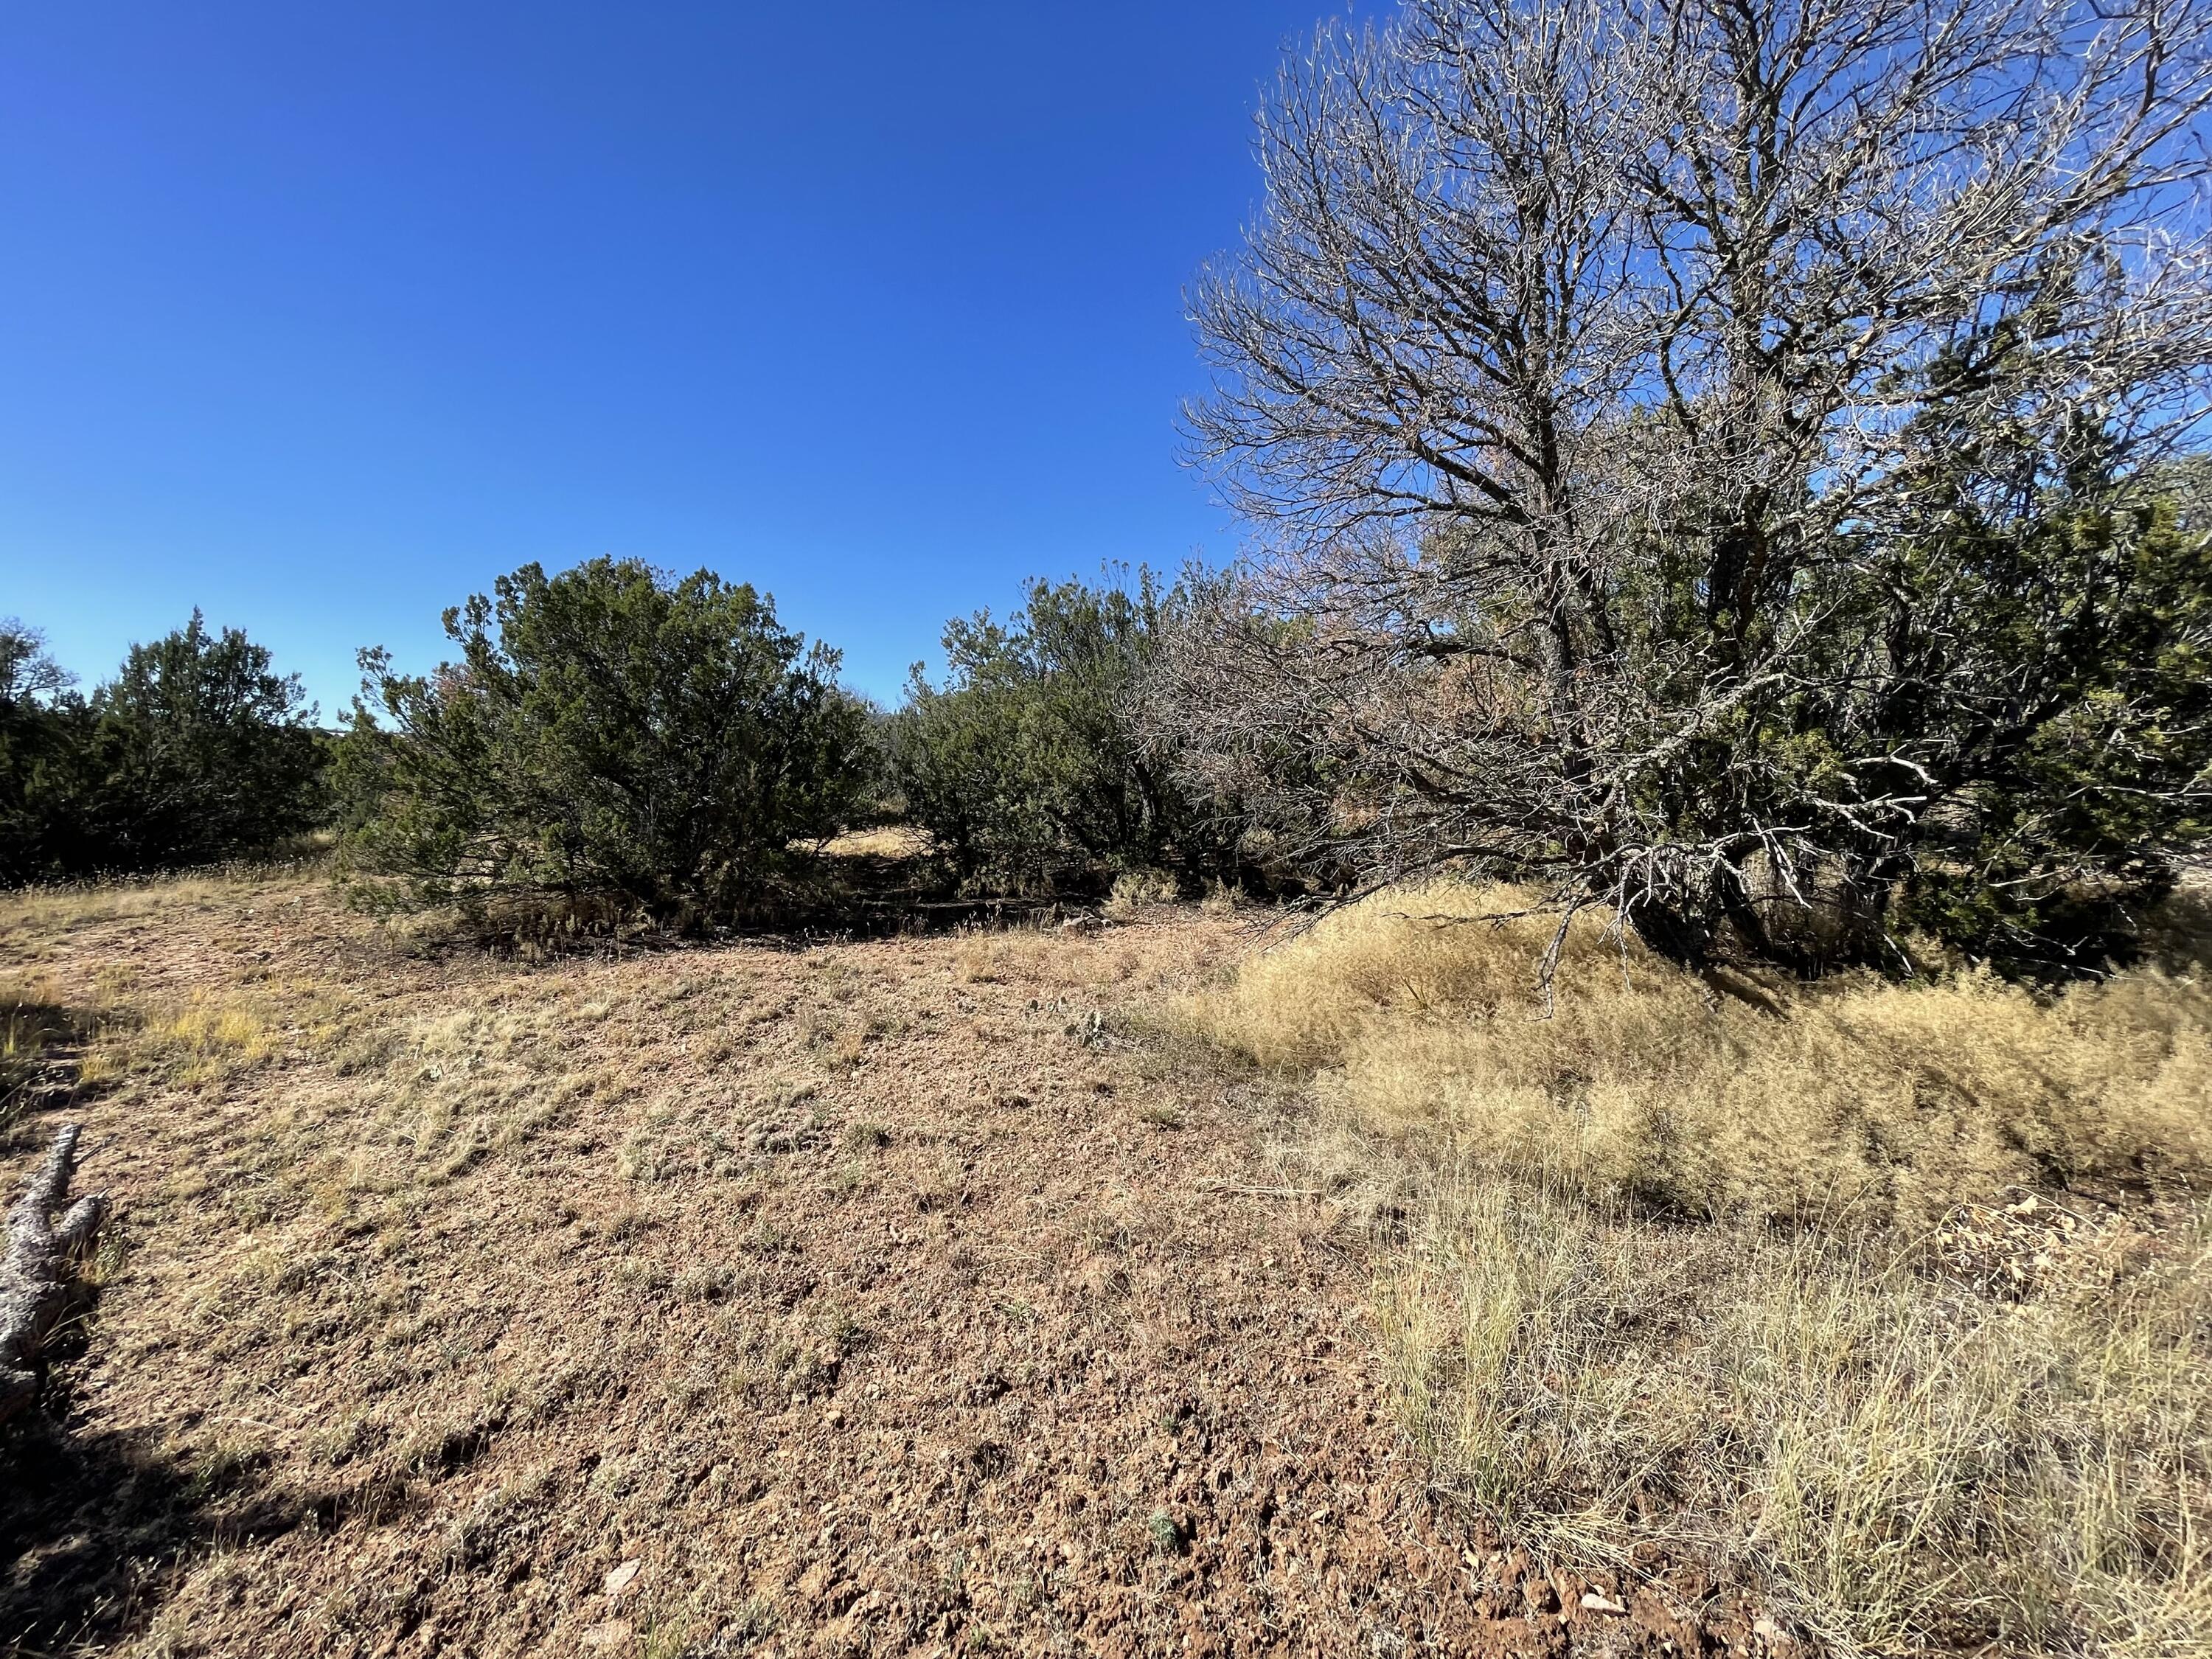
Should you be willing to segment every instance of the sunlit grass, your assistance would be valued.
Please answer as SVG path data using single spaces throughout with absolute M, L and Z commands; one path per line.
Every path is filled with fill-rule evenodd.
M 1534 988 L 1547 921 L 1483 920 L 1518 908 L 1511 893 L 1445 885 L 1380 896 L 1252 960 L 1185 1011 L 1191 1026 L 1266 1066 L 1315 1075 L 1320 1109 L 1307 1157 L 1342 1184 L 1368 1183 L 1414 1218 L 1379 1280 L 1376 1331 L 1402 1424 L 1450 1491 L 1559 1562 L 1628 1568 L 1636 1545 L 1661 1543 L 1750 1578 L 1776 1609 L 1839 1652 L 1892 1653 L 1955 1645 L 2007 1652 L 2195 1655 L 2212 1650 L 2212 1234 L 2196 1191 L 2212 1172 L 2212 995 L 2194 978 L 2144 969 L 2046 1000 L 1978 975 L 1908 987 L 1868 980 L 1804 989 L 1711 983 L 1653 958 L 1589 918 L 1567 939 L 1548 1016 Z M 2075 1212 L 2025 1198 L 2099 1180 L 2165 1194 L 2157 1204 Z M 1995 1232 L 1999 1261 L 1982 1279 L 1951 1270 Z
M 2049 1000 L 1978 974 L 1908 987 L 1868 978 L 1800 991 L 1723 992 L 1582 920 L 1567 941 L 1549 1014 L 1536 997 L 1534 965 L 1552 925 L 1542 918 L 1492 924 L 1479 918 L 1516 908 L 1511 893 L 1442 885 L 1373 898 L 1243 967 L 1232 982 L 1194 1006 L 1192 1019 L 1217 1041 L 1268 1066 L 1314 1070 L 1362 1121 L 1496 1168 L 1604 1199 L 1628 1199 L 1703 1216 L 1816 1218 L 1829 1225 L 1934 1219 L 1953 1206 L 2062 1177 L 2212 1175 L 2212 987 L 2146 968 Z

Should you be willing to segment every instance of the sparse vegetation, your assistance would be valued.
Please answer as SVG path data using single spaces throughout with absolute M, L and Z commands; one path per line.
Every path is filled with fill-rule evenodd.
M 1260 112 L 1266 206 L 1192 299 L 1214 382 L 1185 429 L 1257 539 L 1235 566 L 1027 585 L 1018 610 L 948 623 L 944 675 L 879 708 L 751 586 L 613 558 L 515 570 L 443 617 L 457 659 L 418 675 L 375 648 L 341 735 L 244 634 L 191 620 L 84 696 L 29 625 L 0 627 L 0 1154 L 34 1158 L 59 1107 L 82 1118 L 16 1221 L 0 1459 L 0 1644 L 12 1653 L 962 1653 L 1109 1650 L 2212 1659 L 2212 264 L 2203 233 L 2212 4 L 2181 0 L 1402 0 L 1389 20 L 1325 26 Z M 118 1205 L 91 1261 L 94 1198 L 50 1225 L 78 1151 Z
M 1536 1001 L 1528 968 L 1551 932 L 1508 891 L 1447 884 L 1376 896 L 1241 969 L 1190 1006 L 1196 1027 L 1265 1065 L 1317 1075 L 1327 1127 L 1306 1161 L 1413 1215 L 1378 1296 L 1379 1324 L 1401 1422 L 1463 1498 L 1506 1532 L 1588 1567 L 1664 1544 L 1760 1582 L 1794 1621 L 1840 1652 L 1880 1654 L 1994 1641 L 2005 1652 L 2197 1653 L 2212 1644 L 2206 1539 L 2212 1538 L 2212 1000 L 2197 975 L 2146 968 L 2047 999 L 1971 974 L 1931 986 L 1863 981 L 1809 988 L 1698 978 L 1586 918 L 1566 939 L 1549 1011 Z

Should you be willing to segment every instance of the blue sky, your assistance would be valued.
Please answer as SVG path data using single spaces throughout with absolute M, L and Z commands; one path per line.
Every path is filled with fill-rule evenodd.
M 1233 553 L 1237 530 L 1176 455 L 1176 404 L 1203 383 L 1182 312 L 1182 287 L 1256 206 L 1249 113 L 1285 42 L 1307 36 L 1329 0 L 726 6 L 539 3 L 127 4 L 7 5 L 0 88 L 0 611 L 37 624 L 88 685 L 197 605 L 270 645 L 331 713 L 352 693 L 356 647 L 380 642 L 412 668 L 437 659 L 440 610 L 528 559 L 556 568 L 603 552 L 749 580 L 775 593 L 786 622 L 844 647 L 850 681 L 888 698 L 948 616 L 1016 598 L 1022 577 Z

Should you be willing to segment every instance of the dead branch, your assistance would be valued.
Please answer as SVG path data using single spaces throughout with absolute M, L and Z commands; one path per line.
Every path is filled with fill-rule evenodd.
M 58 1224 L 52 1218 L 66 1201 L 82 1127 L 72 1123 L 59 1130 L 47 1157 L 8 1215 L 6 1255 L 0 1262 L 0 1423 L 33 1402 L 40 1389 L 41 1347 L 71 1306 L 78 1289 L 72 1271 L 91 1246 L 108 1208 L 105 1194 L 88 1194 L 70 1205 Z

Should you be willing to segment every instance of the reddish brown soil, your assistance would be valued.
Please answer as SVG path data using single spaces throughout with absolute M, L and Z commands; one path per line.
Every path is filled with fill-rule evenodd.
M 85 1183 L 115 1194 L 122 1252 L 38 1419 L 0 1442 L 0 1638 L 13 1651 L 191 1654 L 1628 1654 L 1762 1644 L 1722 1620 L 1708 1632 L 1644 1591 L 1620 1614 L 1582 1607 L 1583 1583 L 1548 1582 L 1439 1507 L 1391 1425 L 1370 1360 L 1367 1249 L 1258 1153 L 1286 1102 L 1148 1035 L 1135 1018 L 1240 946 L 1229 926 L 1178 911 L 1093 936 L 912 939 L 793 948 L 768 944 L 530 966 L 455 951 L 409 956 L 306 881 L 211 884 L 161 902 L 25 912 L 0 931 L 0 948 L 52 1001 L 110 1012 L 89 1064 L 112 1079 L 15 1126 L 0 1172 L 11 1185 L 65 1114 L 88 1124 Z

